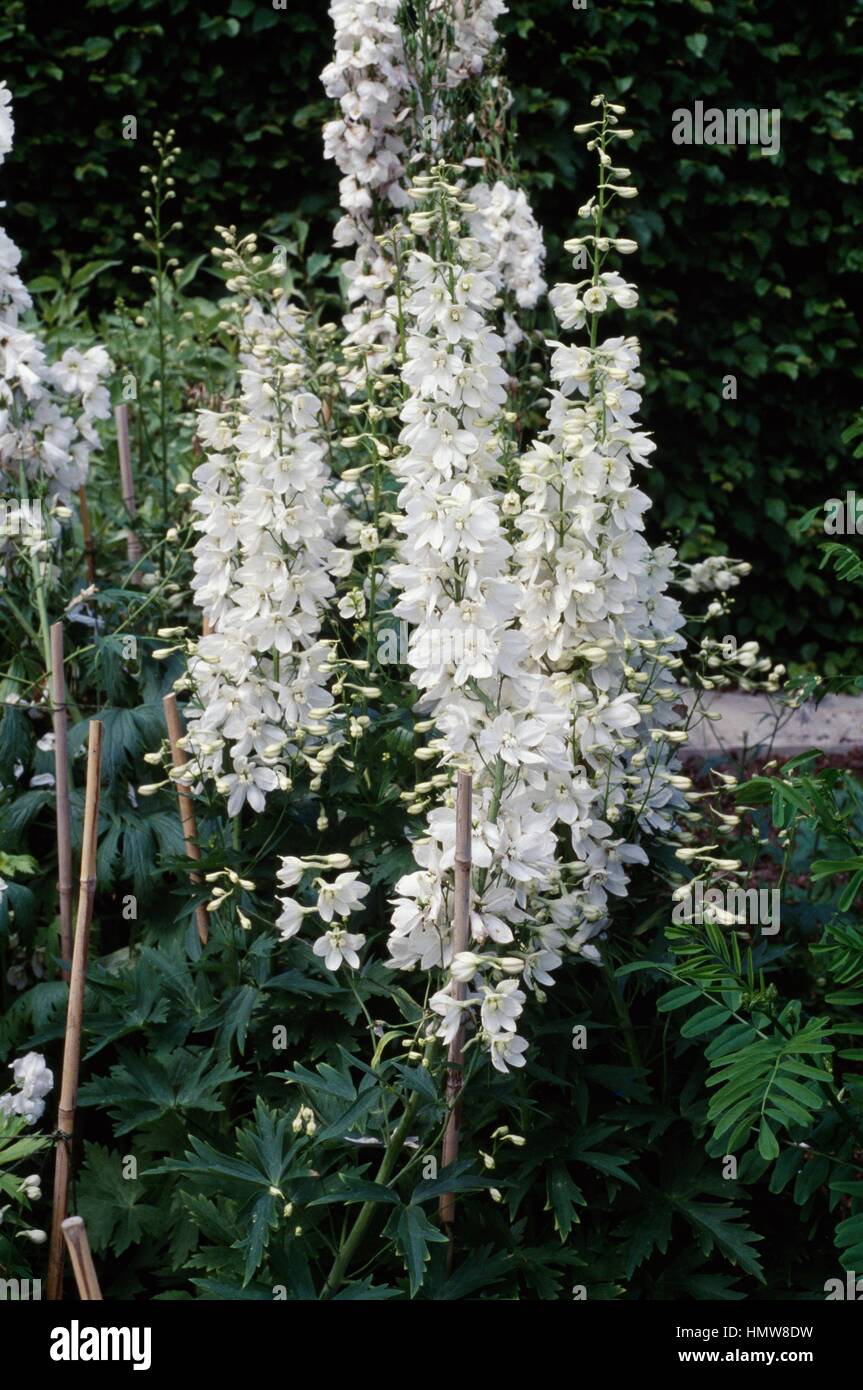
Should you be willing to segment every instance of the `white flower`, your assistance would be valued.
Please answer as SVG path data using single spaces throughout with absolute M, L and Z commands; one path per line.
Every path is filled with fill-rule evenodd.
M 453 997 L 447 988 L 436 992 L 429 1000 L 429 1007 L 443 1019 L 437 1030 L 437 1034 L 447 1046 L 453 1041 L 463 1020 L 463 1014 L 469 1014 L 478 1001 L 478 996 L 468 996 L 460 1000 Z
M 341 927 L 333 927 L 315 941 L 312 948 L 315 955 L 324 957 L 324 965 L 331 971 L 337 970 L 343 962 L 354 969 L 359 968 L 360 961 L 357 952 L 365 943 L 365 936 L 361 934 L 351 934 Z
M 278 779 L 273 769 L 265 766 L 255 766 L 247 757 L 240 757 L 235 760 L 233 771 L 218 780 L 217 787 L 220 793 L 227 796 L 227 813 L 229 817 L 238 816 L 247 800 L 252 810 L 258 812 L 263 811 L 267 793 L 275 790 L 278 785 Z
M 321 879 L 317 879 L 318 888 L 317 913 L 325 921 L 332 921 L 335 916 L 346 917 L 363 906 L 363 901 L 370 890 L 369 885 L 362 883 L 356 872 L 340 873 L 331 885 Z
M 110 415 L 110 400 L 102 379 L 114 368 L 103 347 L 94 346 L 85 351 L 69 346 L 58 362 L 52 364 L 35 332 L 20 325 L 20 317 L 33 303 L 18 274 L 20 251 L 0 227 L 0 471 L 11 470 L 18 488 L 19 467 L 26 481 L 43 483 L 48 502 L 68 504 L 87 478 L 90 457 L 99 444 L 94 422 Z M 61 532 L 61 521 L 69 518 L 72 511 L 54 506 L 41 528 L 24 528 L 20 542 L 34 554 L 44 553 L 47 559 Z M 14 127 L 11 116 L 11 95 L 5 83 L 0 84 L 0 163 L 11 148 Z
M 283 897 L 278 899 L 283 909 L 276 921 L 275 925 L 280 934 L 282 940 L 289 940 L 301 929 L 304 915 L 309 911 L 292 899 Z
M 27 1240 L 36 1245 L 43 1245 L 47 1240 L 47 1234 L 44 1230 L 38 1229 L 30 1229 L 28 1230 L 23 1230 L 17 1233 L 19 1237 Z
M 505 1074 L 511 1068 L 519 1068 L 525 1066 L 526 1062 L 525 1054 L 528 1049 L 528 1043 L 526 1039 L 512 1032 L 503 1032 L 491 1037 L 489 1049 L 492 1064 L 497 1070 Z
M 193 594 L 208 620 L 210 632 L 199 640 L 188 670 L 194 698 L 187 709 L 187 741 L 199 778 L 213 781 L 229 801 L 229 816 L 238 815 L 246 804 L 261 813 L 271 792 L 288 785 L 289 765 L 321 742 L 322 716 L 334 703 L 327 689 L 331 645 L 320 638 L 323 614 L 336 589 L 330 571 L 340 570 L 342 561 L 334 545 L 334 520 L 326 499 L 328 468 L 320 421 L 321 403 L 304 385 L 308 362 L 302 315 L 283 299 L 270 309 L 249 297 L 241 319 L 240 396 L 222 413 L 200 412 L 199 435 L 210 451 L 193 476 L 200 490 L 192 505 L 198 516 Z M 246 264 L 229 238 L 227 254 Z
M 483 1026 L 488 1034 L 495 1035 L 501 1032 L 514 1032 L 526 998 L 515 980 L 506 980 L 495 986 L 482 985 L 481 1017 Z
M 40 1119 L 45 1109 L 45 1098 L 53 1087 L 53 1073 L 47 1066 L 42 1054 L 31 1052 L 9 1064 L 18 1093 L 10 1092 L 0 1097 L 0 1113 L 24 1116 L 30 1124 Z
M 292 888 L 298 884 L 309 867 L 304 859 L 293 856 L 283 856 L 277 875 L 278 882 L 285 888 Z

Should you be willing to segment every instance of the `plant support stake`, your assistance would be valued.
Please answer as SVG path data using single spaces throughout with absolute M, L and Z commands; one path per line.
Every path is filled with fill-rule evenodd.
M 454 871 L 453 956 L 468 949 L 472 844 L 472 776 L 459 771 L 456 800 L 456 833 Z M 446 1097 L 450 1110 L 442 1144 L 442 1169 L 448 1168 L 458 1157 L 464 1039 L 464 1022 L 460 1019 L 456 1033 L 449 1046 Z M 442 1225 L 451 1231 L 455 1212 L 455 1198 L 453 1193 L 443 1193 L 439 1202 L 439 1214 Z M 467 986 L 457 981 L 453 986 L 453 998 L 463 1000 Z
M 98 831 L 102 734 L 103 726 L 100 721 L 91 720 L 89 731 L 84 818 L 78 907 L 70 977 L 60 1099 L 58 1115 L 52 1222 L 47 1282 L 47 1299 L 56 1301 L 62 1297 L 63 1262 L 64 1249 L 62 1224 L 66 1216 L 70 1167 L 70 1146 L 74 1128 L 79 1075 L 85 984 L 91 924 L 96 883 L 96 854 Z
M 68 725 L 64 663 L 63 622 L 56 622 L 50 629 L 52 678 L 52 714 L 54 737 L 56 814 L 60 932 L 60 949 L 63 979 L 68 981 L 72 949 L 72 859 L 69 790 Z
M 186 853 L 189 859 L 200 860 L 200 852 L 197 842 L 197 830 L 193 799 L 190 792 L 177 780 L 180 816 Z M 182 727 L 175 695 L 171 693 L 163 698 L 163 704 L 174 769 L 182 769 L 188 760 L 179 743 L 182 734 Z M 208 938 L 208 919 L 204 904 L 199 904 L 194 911 L 199 939 L 202 945 L 206 945 Z M 200 883 L 200 877 L 193 872 L 189 880 L 194 884 Z
M 101 1301 L 103 1297 L 94 1264 L 85 1224 L 80 1216 L 75 1215 L 62 1221 L 62 1232 L 68 1249 L 79 1294 L 82 1301 Z

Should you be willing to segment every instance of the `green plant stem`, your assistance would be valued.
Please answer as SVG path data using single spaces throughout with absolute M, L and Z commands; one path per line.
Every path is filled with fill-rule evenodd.
M 374 1214 L 377 1203 L 370 1201 L 364 1203 L 350 1231 L 343 1240 L 321 1293 L 321 1299 L 329 1299 L 338 1289 L 344 1280 L 354 1255 L 361 1243 Z M 414 1091 L 406 1104 L 403 1115 L 387 1146 L 375 1179 L 378 1185 L 386 1185 L 390 1180 L 400 1153 L 421 1100 L 420 1091 Z M 427 1058 L 431 1065 L 437 1046 L 436 1042 L 428 1049 Z
M 636 1071 L 641 1072 L 645 1070 L 638 1045 L 636 1036 L 629 1011 L 621 992 L 610 960 L 605 959 L 604 964 L 604 971 L 612 1003 L 622 1031 L 626 1048 L 631 1064 Z

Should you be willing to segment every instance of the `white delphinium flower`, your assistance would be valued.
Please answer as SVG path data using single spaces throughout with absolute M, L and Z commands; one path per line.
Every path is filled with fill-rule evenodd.
M 680 581 L 680 587 L 689 594 L 725 592 L 739 585 L 741 576 L 746 576 L 751 570 L 749 563 L 736 561 L 726 556 L 714 555 L 693 564 L 680 566 L 686 575 Z
M 649 862 L 638 840 L 646 829 L 668 830 L 681 793 L 669 782 L 676 688 L 673 671 L 683 617 L 666 591 L 675 557 L 666 546 L 652 552 L 642 534 L 648 499 L 634 486 L 633 473 L 655 447 L 636 424 L 640 385 L 637 341 L 621 337 L 600 340 L 595 327 L 585 348 L 555 347 L 549 429 L 519 461 L 506 440 L 500 339 L 488 325 L 494 286 L 475 238 L 459 238 L 452 211 L 459 190 L 440 175 L 416 180 L 416 192 L 431 195 L 420 227 L 430 226 L 431 255 L 416 251 L 407 265 L 404 298 L 407 344 L 403 379 L 412 392 L 402 410 L 403 431 L 391 467 L 403 485 L 399 498 L 404 546 L 388 575 L 402 595 L 393 611 L 412 625 L 408 659 L 423 697 L 416 710 L 432 714 L 438 735 L 429 746 L 444 761 L 474 772 L 472 937 L 481 950 L 451 958 L 452 878 L 455 841 L 454 800 L 428 811 L 425 835 L 414 848 L 419 869 L 397 883 L 390 963 L 401 968 L 450 966 L 452 980 L 475 984 L 490 1006 L 481 1017 L 481 1038 L 498 1069 L 523 1065 L 527 1041 L 513 1035 L 527 994 L 551 982 L 567 951 L 598 961 L 591 939 L 608 926 L 608 898 L 626 895 L 631 867 Z M 599 214 L 591 280 L 554 291 L 553 304 L 579 326 L 637 302 L 635 287 L 604 265 Z M 522 505 L 508 502 L 516 472 Z
M 358 952 L 365 943 L 365 935 L 350 933 L 341 926 L 335 926 L 327 931 L 313 943 L 312 949 L 315 955 L 323 957 L 326 968 L 332 971 L 338 970 L 343 963 L 354 969 L 358 969 L 360 964 Z
M 363 900 L 369 892 L 369 886 L 361 882 L 356 872 L 339 874 L 333 883 L 328 883 L 322 879 L 317 879 L 318 894 L 316 910 L 321 919 L 328 922 L 333 920 L 334 916 L 346 917 L 363 906 Z
M 468 197 L 477 210 L 468 217 L 469 231 L 493 258 L 490 273 L 513 297 L 520 308 L 534 308 L 546 290 L 542 272 L 546 254 L 543 235 L 523 190 L 512 188 L 499 179 L 494 185 L 480 184 L 470 188 Z
M 491 326 L 496 289 L 487 272 L 491 259 L 471 236 L 460 236 L 454 226 L 457 189 L 444 169 L 415 181 L 415 193 L 427 196 L 430 251 L 415 250 L 407 264 L 403 294 L 407 354 L 401 377 L 411 392 L 401 411 L 400 447 L 390 465 L 401 486 L 397 527 L 404 540 L 387 576 L 399 595 L 392 611 L 412 627 L 407 654 L 414 683 L 423 694 L 416 711 L 432 713 L 440 736 L 429 745 L 447 761 L 474 772 L 474 838 L 477 896 L 470 922 L 475 943 L 493 947 L 511 942 L 537 891 L 552 888 L 556 878 L 554 816 L 544 810 L 548 778 L 561 776 L 568 765 L 563 734 L 566 716 L 547 677 L 530 660 L 527 641 L 517 629 L 518 589 L 512 574 L 512 545 L 507 536 L 509 477 L 516 464 L 504 417 L 507 378 L 502 363 L 503 341 Z M 417 869 L 397 882 L 390 942 L 391 964 L 402 969 L 452 967 L 453 982 L 469 982 L 475 974 L 505 970 L 492 950 L 451 958 L 451 878 L 455 846 L 455 813 L 451 796 L 428 812 L 425 836 L 413 846 Z M 508 980 L 500 991 L 492 977 L 476 997 L 489 999 L 487 1013 L 513 1032 L 526 995 Z M 451 1036 L 461 1010 L 448 985 L 436 995 L 441 1037 Z M 490 1050 L 495 1024 L 483 1027 L 484 1045 Z
M 403 37 L 397 22 L 401 0 L 332 0 L 329 11 L 335 30 L 335 55 L 320 76 L 328 96 L 339 102 L 340 114 L 324 126 L 324 154 L 335 161 L 342 175 L 338 191 L 343 214 L 333 234 L 336 247 L 355 247 L 353 260 L 344 263 L 349 309 L 343 320 L 347 345 L 368 348 L 381 343 L 382 360 L 396 333 L 395 319 L 385 306 L 392 278 L 392 265 L 375 238 L 381 218 L 406 205 L 402 180 L 407 152 L 404 136 L 406 118 L 410 117 L 410 80 L 405 61 Z
M 304 905 L 289 897 L 280 897 L 282 911 L 275 924 L 283 940 L 287 941 L 298 933 L 306 916 L 316 917 L 325 924 L 325 930 L 312 944 L 313 954 L 324 958 L 326 969 L 336 971 L 343 963 L 354 969 L 360 968 L 358 952 L 366 942 L 364 935 L 347 931 L 347 920 L 354 912 L 361 911 L 371 887 L 360 880 L 358 873 L 351 871 L 338 874 L 332 883 L 319 876 L 314 881 L 315 903 Z M 345 855 L 332 855 L 319 858 L 301 859 L 295 856 L 283 856 L 277 875 L 278 881 L 286 888 L 296 887 L 306 872 L 313 867 L 337 867 L 346 862 Z
M 198 432 L 209 452 L 193 475 L 200 491 L 193 504 L 198 514 L 193 593 L 209 624 L 209 632 L 198 641 L 188 669 L 194 693 L 186 738 L 192 761 L 187 777 L 209 776 L 228 799 L 228 815 L 237 816 L 246 802 L 260 812 L 270 792 L 287 785 L 287 766 L 305 746 L 320 741 L 320 718 L 334 703 L 327 687 L 332 646 L 321 638 L 322 618 L 346 556 L 334 547 L 332 516 L 325 497 L 330 477 L 321 430 L 321 400 L 305 386 L 309 369 L 301 313 L 279 297 L 267 308 L 261 301 L 266 290 L 244 272 L 254 256 L 254 237 L 235 245 L 232 232 L 226 231 L 227 263 L 245 300 L 240 337 L 240 396 L 221 413 L 201 412 Z
M 346 349 L 361 352 L 367 371 L 349 370 L 342 375 L 345 389 L 356 392 L 369 370 L 382 372 L 390 360 L 398 334 L 399 306 L 393 290 L 398 241 L 392 237 L 393 225 L 407 205 L 406 174 L 420 158 L 447 159 L 453 146 L 466 138 L 464 123 L 449 113 L 450 94 L 464 83 L 482 76 L 499 37 L 494 23 L 507 10 L 502 0 L 431 0 L 415 28 L 399 28 L 404 9 L 398 0 L 333 0 L 329 11 L 335 31 L 335 55 L 321 75 L 326 94 L 339 103 L 339 116 L 324 126 L 324 157 L 333 158 L 341 172 L 340 201 L 343 212 L 333 235 L 337 247 L 355 247 L 353 259 L 343 264 L 349 308 L 343 319 Z M 481 184 L 470 196 L 477 206 L 473 230 L 494 258 L 494 282 L 512 294 L 521 307 L 532 307 L 546 288 L 542 279 L 543 237 L 524 194 L 499 181 L 491 188 Z M 511 100 L 498 76 L 489 78 L 504 111 Z M 419 71 L 431 65 L 442 76 L 428 88 Z M 515 346 L 524 335 L 510 323 L 506 346 Z M 471 161 L 483 165 L 483 156 Z
M 0 1095 L 0 1114 L 24 1116 L 30 1125 L 39 1120 L 45 1111 L 45 1098 L 53 1087 L 53 1073 L 47 1066 L 43 1055 L 31 1052 L 9 1064 L 17 1090 Z
M 111 406 L 103 380 L 114 367 L 103 347 L 68 348 L 57 363 L 50 363 L 38 336 L 21 322 L 21 315 L 32 308 L 32 300 L 18 274 L 21 252 L 0 227 L 0 472 L 10 475 L 1 492 L 20 492 L 21 474 L 37 493 L 66 504 L 86 480 L 90 456 L 99 443 L 94 421 L 107 418 Z M 10 93 L 4 81 L 0 83 L 0 164 L 11 149 L 14 131 Z M 46 557 L 50 550 L 50 537 L 60 530 L 54 513 L 43 521 Z M 21 533 L 24 545 L 38 545 L 38 527 Z
M 333 0 L 328 11 L 334 27 L 335 55 L 320 76 L 327 96 L 339 102 L 340 116 L 324 126 L 324 157 L 334 159 L 341 171 L 340 200 L 345 213 L 334 234 L 336 245 L 347 246 L 370 240 L 374 199 L 382 197 L 398 208 L 405 205 L 405 195 L 401 185 L 406 147 L 400 132 L 407 111 L 406 98 L 410 83 L 406 66 L 402 34 L 397 22 L 401 0 Z
M 662 733 L 674 720 L 674 652 L 682 645 L 680 608 L 667 592 L 675 556 L 667 546 L 651 550 L 642 533 L 649 500 L 634 484 L 634 468 L 645 464 L 655 445 L 636 423 L 642 384 L 637 339 L 615 336 L 601 340 L 597 328 L 602 314 L 637 304 L 636 287 L 603 266 L 616 241 L 603 235 L 601 218 L 613 195 L 607 192 L 607 164 L 600 158 L 601 198 L 586 207 L 595 234 L 566 244 L 571 251 L 588 246 L 593 272 L 585 282 L 556 286 L 549 298 L 562 326 L 579 330 L 591 323 L 589 343 L 575 348 L 553 343 L 552 376 L 555 382 L 547 431 L 521 461 L 522 508 L 515 521 L 522 592 L 520 619 L 535 658 L 556 671 L 558 698 L 569 706 L 579 754 L 578 791 L 565 818 L 570 825 L 574 854 L 589 866 L 574 897 L 600 911 L 606 894 L 626 892 L 626 864 L 647 862 L 642 848 L 613 840 L 611 827 L 626 813 L 634 829 L 669 829 L 671 809 L 680 796 L 662 774 L 673 749 Z M 614 138 L 615 116 L 603 102 L 601 118 L 592 130 L 602 154 Z M 604 912 L 598 912 L 594 930 L 602 929 Z M 632 759 L 640 748 L 648 757 Z M 602 787 L 601 805 L 594 794 Z
M 509 11 L 503 0 L 429 0 L 429 15 L 441 17 L 451 33 L 450 44 L 444 56 L 446 86 L 453 88 L 482 72 L 489 54 L 497 42 L 496 20 Z

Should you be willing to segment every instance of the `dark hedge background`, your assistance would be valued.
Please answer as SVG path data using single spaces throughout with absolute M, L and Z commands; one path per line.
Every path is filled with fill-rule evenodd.
M 838 437 L 863 402 L 856 319 L 861 297 L 863 203 L 859 103 L 863 50 L 863 2 L 854 0 L 593 0 L 577 11 L 569 0 L 511 0 L 506 29 L 509 77 L 516 95 L 520 161 L 549 240 L 552 272 L 562 267 L 559 248 L 590 185 L 583 147 L 570 133 L 597 88 L 624 98 L 639 137 L 628 146 L 640 195 L 630 222 L 643 250 L 625 266 L 643 291 L 637 316 L 649 386 L 644 412 L 661 448 L 648 487 L 655 499 L 654 529 L 669 528 L 686 556 L 719 548 L 752 561 L 756 571 L 739 598 L 735 632 L 760 638 L 775 656 L 847 671 L 852 651 L 863 647 L 863 609 L 818 572 L 818 537 L 795 540 L 788 524 L 811 507 L 856 485 L 848 452 Z M 267 0 L 79 0 L 68 8 L 48 0 L 6 0 L 0 23 L 1 72 L 16 96 L 17 145 L 0 176 L 10 232 L 26 250 L 26 276 L 52 270 L 56 252 L 117 257 L 122 265 L 96 285 L 103 304 L 118 290 L 132 299 L 139 289 L 130 274 L 139 206 L 139 171 L 152 130 L 174 125 L 184 152 L 177 169 L 188 257 L 210 247 L 216 222 L 276 230 L 287 213 L 299 209 L 311 219 L 313 241 L 326 248 L 337 172 L 320 158 L 319 127 L 328 110 L 317 81 L 332 41 L 325 0 L 288 0 L 284 11 Z M 782 152 L 772 160 L 749 148 L 681 147 L 671 143 L 672 111 L 699 100 L 720 107 L 780 107 Z M 122 117 L 138 117 L 138 143 L 121 140 Z M 722 378 L 737 376 L 738 400 L 722 401 Z

